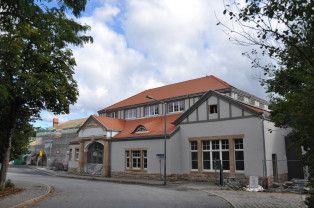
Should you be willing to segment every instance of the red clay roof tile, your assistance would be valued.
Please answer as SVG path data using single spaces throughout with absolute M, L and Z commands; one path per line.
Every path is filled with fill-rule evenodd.
M 145 95 L 149 95 L 157 99 L 163 99 L 191 94 L 202 92 L 205 92 L 209 90 L 214 90 L 232 87 L 231 85 L 212 75 L 204 77 L 167 85 L 160 87 L 147 90 L 144 91 L 126 99 L 101 110 L 99 111 L 110 109 L 121 107 L 143 103 L 149 102 L 152 100 L 147 99 Z
M 123 131 L 114 136 L 114 138 L 128 137 L 149 136 L 156 135 L 160 135 L 164 134 L 164 116 L 160 116 L 156 117 L 152 117 L 140 119 L 131 120 L 127 120 L 125 121 L 125 125 Z M 173 131 L 174 131 L 176 127 L 171 123 L 174 121 L 180 116 L 183 114 L 173 114 L 171 115 L 167 115 L 167 118 L 166 133 L 169 134 Z M 136 128 L 141 125 L 144 126 L 148 132 L 142 133 L 133 133 Z
M 107 128 L 112 129 L 117 129 L 121 130 L 125 128 L 124 127 L 126 120 L 121 119 L 117 119 L 113 118 L 100 116 L 94 115 L 92 116 L 95 118 Z
M 70 142 L 79 142 L 79 137 L 77 137 Z

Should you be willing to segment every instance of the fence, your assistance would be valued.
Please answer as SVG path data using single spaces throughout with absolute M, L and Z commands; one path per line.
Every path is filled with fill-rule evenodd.
M 270 160 L 266 160 L 266 166 L 267 168 L 265 172 L 265 163 L 263 166 L 263 175 L 265 179 L 267 173 L 267 177 L 272 181 L 270 182 L 282 182 L 293 179 L 297 178 L 298 179 L 304 179 L 304 176 L 306 172 L 301 161 L 299 160 L 278 160 L 274 159 Z

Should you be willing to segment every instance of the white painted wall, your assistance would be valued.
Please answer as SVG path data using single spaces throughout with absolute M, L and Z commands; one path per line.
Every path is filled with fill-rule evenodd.
M 100 136 L 107 135 L 107 132 L 101 127 L 97 127 L 93 128 L 82 128 L 79 132 L 79 136 L 80 138 L 94 136 Z
M 77 162 L 75 159 L 75 148 L 79 148 L 79 144 L 74 144 L 76 145 L 71 145 L 70 144 L 69 149 L 73 149 L 72 150 L 71 160 L 68 161 L 69 168 L 78 168 L 79 166 L 78 160 Z
M 252 175 L 263 176 L 263 144 L 261 122 L 260 118 L 251 117 L 253 118 L 238 119 L 221 121 L 201 123 L 189 124 L 181 125 L 180 130 L 171 138 L 172 142 L 172 147 L 174 147 L 172 154 L 172 164 L 181 161 L 181 168 L 179 164 L 174 165 L 173 172 L 184 173 L 190 173 L 190 158 L 189 143 L 188 138 L 193 137 L 219 136 L 224 135 L 229 135 L 244 134 L 244 147 L 245 169 L 245 175 L 249 176 Z
M 229 103 L 221 99 L 219 101 L 220 117 L 221 118 L 226 118 L 230 117 Z
M 158 154 L 163 154 L 164 152 L 164 140 L 162 139 L 153 139 L 151 140 L 144 140 L 126 141 L 112 142 L 111 161 L 111 170 L 114 171 L 125 171 L 125 150 L 128 149 L 135 149 L 142 148 L 147 149 L 147 156 L 148 164 L 147 173 L 159 173 L 160 169 L 159 158 L 155 155 Z M 170 161 L 172 149 L 170 146 L 170 142 L 168 138 L 167 140 L 167 173 L 171 173 L 173 169 L 170 169 L 171 165 L 171 159 Z M 163 159 L 162 161 L 162 173 L 163 171 Z
M 203 102 L 198 108 L 198 117 L 200 121 L 205 120 L 207 120 L 207 111 L 208 105 L 207 107 L 206 102 Z
M 290 128 L 288 129 L 283 129 L 275 127 L 273 122 L 268 121 L 264 121 L 264 128 L 265 138 L 266 150 L 267 170 L 268 176 L 273 175 L 272 157 L 272 153 L 277 155 L 277 162 L 278 174 L 286 173 L 288 172 L 287 163 L 281 160 L 287 160 L 286 156 L 285 137 L 291 130 Z M 269 131 L 271 128 L 272 132 Z

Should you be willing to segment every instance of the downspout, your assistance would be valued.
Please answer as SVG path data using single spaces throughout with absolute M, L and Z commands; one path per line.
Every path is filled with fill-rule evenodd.
M 264 119 L 265 121 L 264 112 L 262 115 L 262 132 L 263 142 L 264 158 L 264 164 L 265 176 L 267 182 L 266 186 L 267 184 L 267 188 L 268 188 L 267 171 L 266 156 L 266 147 L 264 128 Z
M 110 132 L 109 148 L 108 161 L 109 159 L 108 170 L 108 177 L 111 177 L 111 154 L 112 150 L 111 152 L 112 144 L 112 128 Z

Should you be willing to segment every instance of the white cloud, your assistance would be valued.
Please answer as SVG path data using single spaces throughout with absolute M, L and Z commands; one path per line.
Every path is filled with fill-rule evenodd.
M 77 104 L 71 107 L 72 115 L 84 117 L 94 114 L 99 110 L 144 90 L 164 85 L 209 75 L 214 75 L 234 86 L 264 98 L 264 91 L 253 77 L 260 73 L 251 69 L 250 60 L 240 54 L 248 49 L 230 43 L 227 36 L 223 32 L 221 27 L 216 26 L 217 20 L 214 12 L 222 19 L 227 21 L 225 16 L 221 15 L 223 10 L 223 2 L 203 0 L 149 0 L 131 0 L 123 3 L 123 7 L 119 1 L 109 1 L 100 8 L 96 8 L 91 16 L 82 18 L 80 22 L 90 25 L 92 29 L 89 34 L 94 37 L 94 43 L 85 45 L 84 48 L 78 48 L 74 49 L 77 66 L 75 70 L 75 78 L 78 82 L 80 94 Z

